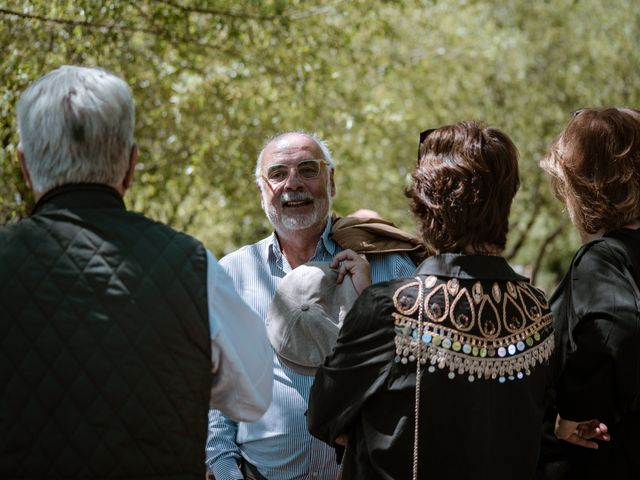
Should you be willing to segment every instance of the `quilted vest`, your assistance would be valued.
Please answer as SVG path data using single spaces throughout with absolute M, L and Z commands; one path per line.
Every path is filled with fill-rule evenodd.
M 32 217 L 0 229 L 0 478 L 121 478 L 202 479 L 204 475 L 204 448 L 206 437 L 208 401 L 211 384 L 211 356 L 206 287 L 206 250 L 198 241 L 141 215 L 126 210 L 120 194 L 105 185 L 65 185 L 46 194 L 36 206 Z

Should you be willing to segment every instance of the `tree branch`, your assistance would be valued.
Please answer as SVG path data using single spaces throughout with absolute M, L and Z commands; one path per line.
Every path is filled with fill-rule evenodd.
M 189 37 L 175 35 L 174 32 L 169 33 L 167 30 L 156 28 L 151 28 L 136 26 L 121 25 L 113 22 L 99 23 L 63 18 L 48 17 L 40 15 L 22 13 L 0 7 L 0 16 L 14 16 L 28 20 L 34 20 L 46 23 L 75 26 L 86 28 L 109 31 L 150 34 L 164 39 L 169 41 L 173 41 L 218 51 L 225 51 L 220 46 L 200 41 L 195 36 Z M 238 52 L 230 52 L 235 55 Z
M 218 16 L 222 16 L 241 19 L 246 19 L 266 21 L 271 21 L 283 19 L 286 20 L 295 20 L 314 15 L 335 11 L 334 7 L 322 6 L 312 7 L 307 10 L 298 12 L 287 12 L 277 15 L 265 15 L 241 12 L 237 11 L 183 6 L 169 0 L 150 0 L 154 3 L 160 3 L 182 11 L 186 13 L 197 13 Z
M 195 13 L 235 18 L 270 21 L 289 17 L 286 15 L 263 15 L 217 9 L 211 9 L 199 7 L 189 7 L 177 4 L 174 2 L 167 0 L 150 0 L 154 3 L 160 3 L 182 11 L 186 13 Z
M 123 25 L 119 25 L 111 22 L 103 23 L 97 23 L 80 20 L 61 18 L 53 18 L 40 15 L 30 14 L 15 11 L 4 8 L 0 8 L 0 14 L 10 16 L 14 16 L 26 19 L 35 20 L 43 22 L 65 25 L 86 27 L 88 28 L 112 30 L 130 32 L 135 32 L 148 33 L 158 35 L 162 33 L 160 30 L 141 27 L 135 27 Z
M 505 254 L 505 258 L 508 260 L 512 259 L 515 256 L 526 240 L 530 230 L 534 223 L 540 210 L 540 202 L 539 200 L 534 203 L 534 208 L 529 218 L 525 227 L 522 231 L 519 237 L 512 246 L 509 251 Z
M 555 239 L 564 230 L 568 223 L 568 220 L 565 219 L 545 238 L 541 245 L 536 258 L 533 264 L 531 274 L 531 283 L 535 285 L 536 277 L 541 265 L 548 247 Z

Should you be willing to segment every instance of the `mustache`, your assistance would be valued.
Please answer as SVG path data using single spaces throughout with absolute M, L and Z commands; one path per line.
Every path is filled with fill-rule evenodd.
M 314 199 L 313 195 L 309 192 L 286 191 L 282 193 L 280 200 L 282 205 L 287 202 L 298 201 L 313 201 Z

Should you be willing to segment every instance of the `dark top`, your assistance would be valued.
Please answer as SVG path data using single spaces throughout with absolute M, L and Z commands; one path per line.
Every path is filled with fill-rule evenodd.
M 0 229 L 0 478 L 41 479 L 91 478 L 201 480 L 204 475 L 204 450 L 212 366 L 206 290 L 206 251 L 199 241 L 140 215 L 126 210 L 120 194 L 108 186 L 88 185 L 66 185 L 46 193 L 38 202 L 31 217 Z
M 557 337 L 558 365 L 556 405 L 561 417 L 579 422 L 596 418 L 608 425 L 611 438 L 611 442 L 601 442 L 598 450 L 584 449 L 555 439 L 552 432 L 556 411 L 548 413 L 539 479 L 599 478 L 640 479 L 640 328 L 640 292 L 638 288 L 638 274 L 640 270 L 640 230 L 623 229 L 606 235 L 602 238 L 584 245 L 575 255 L 570 268 L 551 300 Z
M 417 279 L 403 279 L 371 286 L 359 298 L 345 320 L 334 351 L 317 373 L 309 401 L 308 422 L 310 433 L 331 444 L 339 434 L 348 433 L 348 445 L 344 459 L 343 479 L 412 479 L 417 355 L 421 357 L 419 420 L 419 478 L 533 479 L 538 456 L 542 419 L 551 375 L 547 360 L 553 349 L 550 312 L 544 294 L 511 269 L 504 259 L 490 256 L 446 254 L 428 258 L 417 268 Z M 418 302 L 420 284 L 422 288 L 425 308 L 420 326 Z

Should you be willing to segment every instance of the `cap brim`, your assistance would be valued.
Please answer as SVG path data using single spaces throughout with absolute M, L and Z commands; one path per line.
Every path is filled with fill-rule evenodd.
M 290 369 L 296 373 L 308 376 L 315 376 L 317 371 L 317 367 L 310 367 L 301 365 L 286 359 L 276 352 L 276 354 L 281 364 L 285 366 Z

